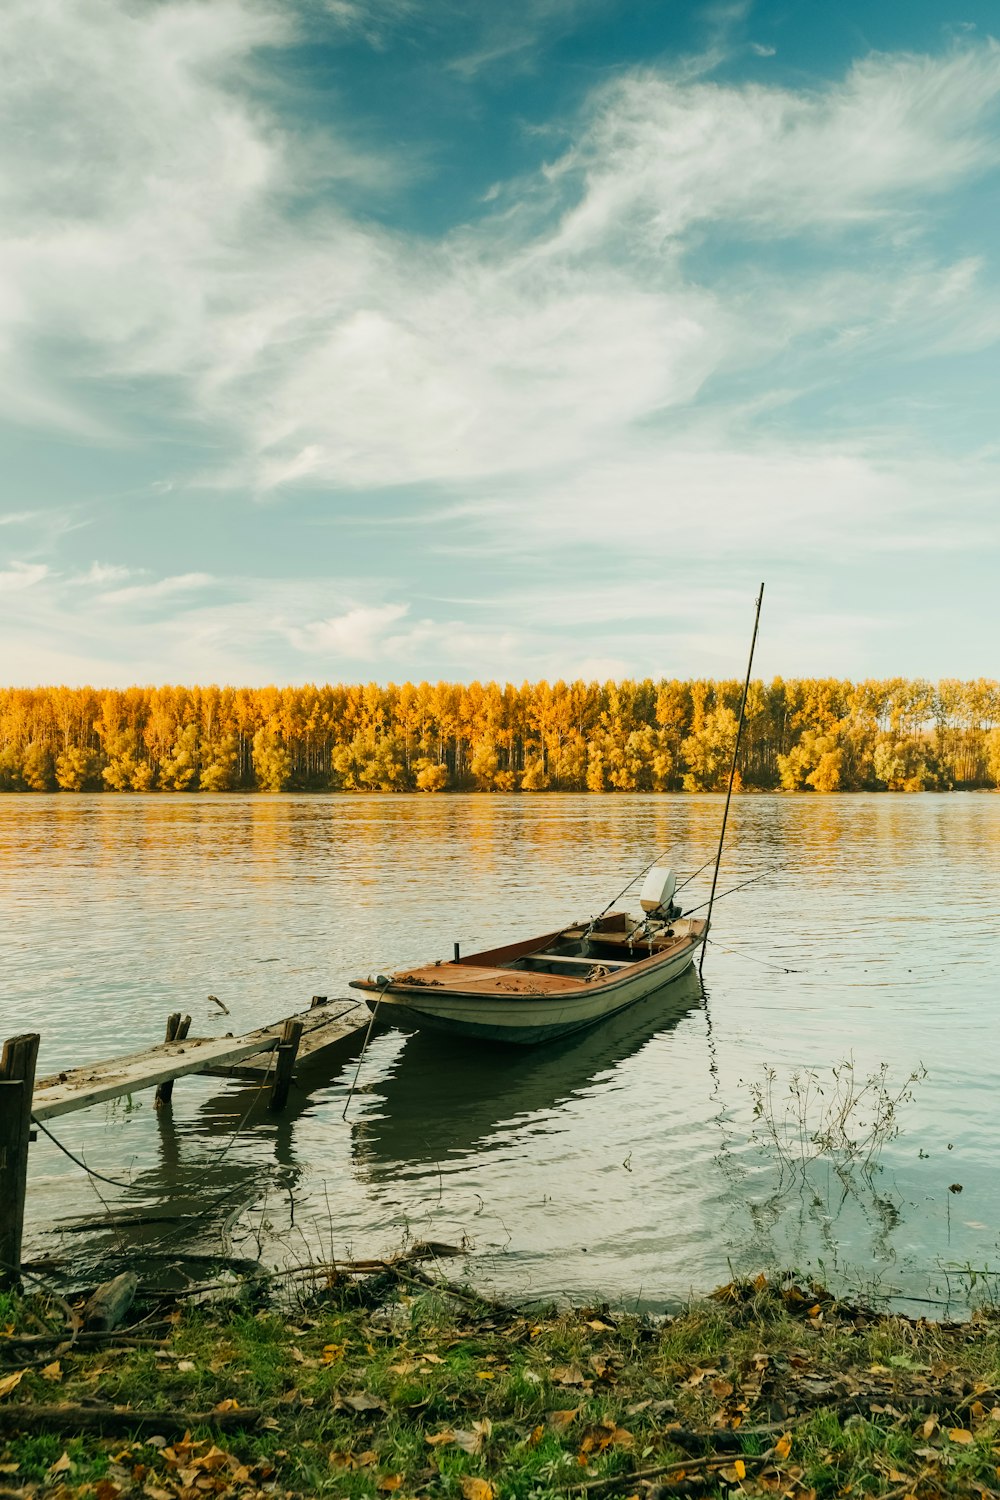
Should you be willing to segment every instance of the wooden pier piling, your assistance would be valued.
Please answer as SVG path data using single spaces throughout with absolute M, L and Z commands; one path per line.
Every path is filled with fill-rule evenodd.
M 15 1037 L 5 1042 L 0 1060 L 0 1286 L 13 1286 L 20 1278 L 21 1254 L 35 1068 L 40 1038 L 36 1032 Z
M 165 1042 L 169 1043 L 186 1039 L 191 1023 L 191 1016 L 176 1012 L 169 1016 L 166 1029 Z M 159 1109 L 169 1107 L 172 1100 L 174 1079 L 168 1079 L 157 1086 L 154 1097 L 154 1108 Z
M 270 1110 L 277 1111 L 283 1110 L 287 1102 L 295 1062 L 303 1029 L 302 1021 L 293 1017 L 285 1020 L 280 1040 L 275 1050 L 276 1056 L 275 1074 L 269 1104 Z
M 211 1038 L 187 1037 L 192 1018 L 179 1012 L 169 1015 L 164 1042 L 131 1055 L 87 1064 L 35 1081 L 39 1035 L 16 1036 L 4 1042 L 0 1062 L 0 1287 L 16 1284 L 20 1276 L 29 1141 L 33 1138 L 32 1121 L 46 1121 L 145 1089 L 155 1089 L 156 1106 L 167 1124 L 174 1081 L 181 1076 L 209 1075 L 271 1084 L 270 1109 L 284 1110 L 294 1076 L 308 1090 L 311 1084 L 301 1079 L 301 1069 L 308 1070 L 313 1085 L 363 1030 L 369 1019 L 367 1008 L 351 1000 L 329 1008 L 325 997 L 314 996 L 309 1010 L 243 1034 Z

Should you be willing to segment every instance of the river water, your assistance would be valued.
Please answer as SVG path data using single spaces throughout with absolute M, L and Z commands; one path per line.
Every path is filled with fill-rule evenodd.
M 90 1178 L 43 1136 L 32 1148 L 25 1255 L 57 1261 L 72 1273 L 141 1260 L 167 1280 L 221 1249 L 280 1265 L 323 1254 L 370 1256 L 425 1238 L 464 1247 L 453 1271 L 505 1295 L 603 1297 L 657 1309 L 743 1272 L 793 1265 L 843 1289 L 864 1290 L 925 1310 L 997 1293 L 1000 1247 L 998 980 L 1000 976 L 1000 796 L 744 796 L 734 802 L 720 889 L 771 872 L 717 906 L 702 988 L 692 977 L 576 1039 L 530 1052 L 495 1052 L 390 1030 L 372 1038 L 345 1122 L 342 1117 L 358 1051 L 276 1119 L 250 1086 L 188 1077 L 176 1085 L 172 1110 L 158 1114 L 146 1094 L 58 1119 L 51 1128 L 86 1163 L 124 1187 Z M 0 797 L 0 1037 L 35 1028 L 42 1033 L 41 1073 L 160 1041 L 168 1012 L 189 1010 L 195 1035 L 241 1031 L 307 1006 L 313 993 L 345 998 L 350 977 L 541 932 L 599 910 L 662 847 L 685 875 L 712 855 L 723 803 L 715 796 L 7 796 Z M 768 1119 L 790 1128 L 786 1155 L 832 1122 L 833 1068 L 852 1058 L 856 1090 L 880 1066 L 895 1094 L 923 1067 L 868 1171 L 822 1152 L 802 1177 L 766 1141 Z M 794 1117 L 792 1079 L 814 1074 L 802 1129 Z M 847 1112 L 847 1129 L 862 1136 L 874 1113 L 864 1099 Z M 771 1103 L 755 1123 L 753 1089 L 772 1070 Z M 707 874 L 683 892 L 692 906 L 708 896 Z

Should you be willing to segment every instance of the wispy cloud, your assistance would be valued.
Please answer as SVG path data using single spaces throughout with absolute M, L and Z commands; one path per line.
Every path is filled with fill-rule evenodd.
M 274 79 L 262 88 L 258 59 L 299 40 L 324 7 L 253 0 L 172 0 L 139 10 L 120 0 L 11 0 L 0 17 L 0 60 L 9 86 L 0 107 L 0 172 L 6 187 L 0 246 L 0 397 L 6 417 L 117 446 L 171 426 L 170 480 L 143 482 L 142 504 L 179 507 L 193 482 L 215 486 L 229 502 L 309 496 L 362 513 L 379 546 L 352 552 L 347 587 L 336 594 L 300 559 L 304 592 L 225 576 L 225 551 L 166 557 L 156 573 L 88 557 L 134 557 L 108 533 L 70 566 L 42 546 L 0 574 L 0 587 L 34 598 L 39 632 L 71 631 L 88 586 L 94 662 L 125 652 L 109 623 L 125 612 L 157 674 L 232 669 L 276 675 L 343 659 L 392 670 L 394 661 L 524 672 L 627 659 L 617 643 L 592 639 L 627 623 L 635 652 L 658 658 L 602 564 L 628 570 L 636 590 L 708 553 L 735 589 L 741 565 L 762 552 L 788 570 L 994 542 L 998 453 L 979 452 L 992 407 L 957 458 L 947 416 L 963 399 L 929 377 L 909 390 L 894 377 L 936 357 L 958 360 L 1000 339 L 1000 286 L 991 246 L 973 232 L 963 195 L 994 181 L 1000 162 L 1000 48 L 971 39 L 937 56 L 871 54 L 837 78 L 808 87 L 709 80 L 710 60 L 619 70 L 546 137 L 553 157 L 462 207 L 450 232 L 416 234 L 352 207 L 364 180 L 390 181 L 406 157 L 359 134 L 335 99 L 325 124 L 295 122 Z M 380 524 L 378 491 L 392 489 L 394 509 L 422 519 L 421 560 L 463 557 L 480 580 L 501 568 L 543 571 L 550 614 L 423 603 L 414 586 L 414 529 Z M 376 49 L 420 13 L 408 0 L 329 0 L 325 10 L 341 37 L 364 36 Z M 450 55 L 469 79 L 518 51 L 509 15 L 482 9 L 475 48 Z M 689 599 L 675 635 L 694 655 L 726 647 Z M 550 0 L 528 35 L 555 34 L 579 13 L 574 0 Z M 719 6 L 709 18 L 719 39 L 745 25 L 747 6 Z M 963 230 L 950 245 L 940 226 L 950 214 Z M 33 518 L 21 510 L 0 517 L 8 527 Z
M 990 43 L 966 46 L 940 58 L 871 56 L 838 84 L 809 92 L 681 80 L 650 71 L 630 73 L 591 96 L 571 150 L 520 189 L 526 211 L 422 245 L 355 219 L 329 198 L 305 220 L 288 215 L 289 202 L 310 189 L 310 167 L 294 139 L 250 99 L 241 72 L 253 51 L 290 40 L 293 13 L 227 0 L 214 6 L 168 4 L 103 28 L 82 0 L 56 5 L 48 46 L 26 45 L 40 23 L 36 9 L 18 0 L 2 24 L 19 103 L 32 100 L 31 137 L 7 132 L 6 174 L 12 185 L 4 258 L 14 315 L 7 318 L 10 378 L 20 380 L 26 360 L 61 402 L 70 388 L 35 362 L 32 344 L 54 332 L 79 341 L 72 371 L 180 378 L 197 408 L 248 455 L 226 469 L 230 483 L 267 489 L 310 482 L 368 486 L 542 471 L 624 439 L 636 423 L 691 405 L 713 378 L 842 324 L 844 308 L 816 291 L 815 274 L 798 285 L 749 265 L 745 276 L 694 277 L 687 258 L 708 226 L 733 224 L 767 238 L 917 223 L 936 197 L 996 165 L 1000 51 Z M 902 257 L 899 247 L 855 273 L 846 294 L 873 306 L 924 260 L 923 274 L 954 282 L 948 315 L 973 326 L 984 290 L 917 248 Z M 58 74 L 60 109 L 49 93 Z
M 0 593 L 17 593 L 32 588 L 46 578 L 50 571 L 47 565 L 39 563 L 31 564 L 15 560 L 7 570 L 0 570 Z
M 136 584 L 103 592 L 99 597 L 102 603 L 119 605 L 141 603 L 154 603 L 205 588 L 215 581 L 210 574 L 195 572 L 161 578 L 153 582 Z
M 377 655 L 389 629 L 407 615 L 407 605 L 387 604 L 380 606 L 357 606 L 337 615 L 298 626 L 290 625 L 284 628 L 288 638 L 299 650 L 324 654 L 334 661 L 345 658 L 351 661 L 368 661 Z
M 118 565 L 95 562 L 85 572 L 76 574 L 71 580 L 74 584 L 102 586 L 109 583 L 123 580 L 131 575 L 134 570 Z

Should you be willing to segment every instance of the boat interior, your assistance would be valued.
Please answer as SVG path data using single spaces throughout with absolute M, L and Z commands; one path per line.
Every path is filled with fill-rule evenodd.
M 572 924 L 561 930 L 480 952 L 442 961 L 395 973 L 390 982 L 404 987 L 431 986 L 466 992 L 474 988 L 477 992 L 552 993 L 578 990 L 581 985 L 612 981 L 619 972 L 639 964 L 662 960 L 697 941 L 704 934 L 705 922 L 684 917 L 671 900 L 675 881 L 671 870 L 655 869 L 648 874 L 641 901 L 643 916 L 636 918 L 623 911 L 610 912 L 590 921 Z M 381 980 L 354 981 L 357 988 L 378 990 Z
M 675 947 L 688 936 L 686 923 L 672 924 L 636 920 L 623 913 L 614 913 L 593 924 L 583 924 L 566 930 L 534 950 L 512 959 L 500 967 L 534 973 L 560 974 L 581 978 L 592 977 L 595 967 L 611 972 L 628 967 Z

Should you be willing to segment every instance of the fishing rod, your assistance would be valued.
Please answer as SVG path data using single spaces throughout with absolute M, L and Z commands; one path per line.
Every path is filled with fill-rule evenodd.
M 702 941 L 699 968 L 700 975 L 704 963 L 709 929 L 723 850 L 726 829 L 736 771 L 745 715 L 761 609 L 765 585 L 762 581 L 756 601 L 756 611 L 747 669 L 733 754 L 713 879 Z
M 665 856 L 670 852 L 669 847 L 660 852 L 647 866 L 631 879 L 624 888 L 616 894 L 608 904 L 592 921 L 595 923 L 601 919 L 621 897 L 625 895 L 630 889 L 635 884 Z M 682 889 L 713 863 L 713 856 L 677 886 L 675 892 Z
M 782 865 L 778 865 L 755 876 L 721 893 L 716 897 L 713 890 L 713 896 L 709 901 L 704 903 L 688 912 L 683 913 L 686 919 L 707 906 L 711 907 L 711 901 L 715 899 L 720 900 L 731 894 L 743 889 L 761 879 L 769 877 L 785 867 Z
M 714 856 L 712 856 L 704 864 L 678 884 L 675 888 L 675 895 L 713 863 Z

